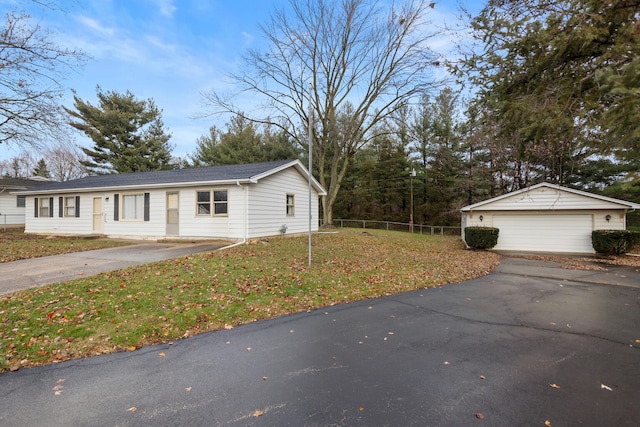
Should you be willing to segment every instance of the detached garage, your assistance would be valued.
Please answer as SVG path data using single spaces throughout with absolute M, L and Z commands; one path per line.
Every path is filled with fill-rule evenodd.
M 494 250 L 537 252 L 572 253 L 581 254 L 594 252 L 591 240 L 591 231 L 600 229 L 617 230 L 626 230 L 626 213 L 640 208 L 640 204 L 619 200 L 547 183 L 543 183 L 462 208 L 462 236 L 464 240 L 464 228 L 470 226 L 481 226 L 499 228 L 498 243 Z

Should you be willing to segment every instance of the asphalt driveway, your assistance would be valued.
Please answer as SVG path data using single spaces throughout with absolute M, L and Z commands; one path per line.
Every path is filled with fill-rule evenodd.
M 175 258 L 201 252 L 216 250 L 229 244 L 224 242 L 174 243 L 163 243 L 149 242 L 117 247 L 22 260 L 4 263 L 0 263 L 0 295 L 20 290 L 58 282 L 62 282 L 137 265 Z
M 23 426 L 168 426 L 181 425 L 204 426 L 384 426 L 569 426 L 640 425 L 640 293 L 638 268 L 611 268 L 608 272 L 568 272 L 551 263 L 505 258 L 498 271 L 485 277 L 461 283 L 333 307 L 274 319 L 137 350 L 0 374 L 0 425 Z

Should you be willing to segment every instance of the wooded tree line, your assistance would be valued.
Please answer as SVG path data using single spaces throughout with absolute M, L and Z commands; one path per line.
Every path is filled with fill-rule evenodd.
M 225 130 L 213 127 L 196 142 L 196 150 L 183 159 L 171 159 L 170 135 L 153 100 L 137 100 L 133 94 L 99 90 L 97 106 L 76 97 L 73 107 L 65 108 L 71 125 L 94 141 L 94 147 L 82 149 L 84 157 L 79 161 L 88 173 L 111 173 L 299 158 L 306 163 L 309 133 L 313 141 L 314 174 L 329 192 L 322 205 L 325 224 L 338 217 L 401 221 L 439 225 L 459 224 L 459 207 L 543 181 L 594 191 L 629 200 L 640 201 L 640 45 L 639 0 L 490 0 L 477 16 L 468 16 L 473 39 L 460 47 L 459 61 L 447 61 L 428 50 L 437 29 L 428 19 L 434 2 L 407 0 L 390 9 L 366 0 L 290 0 L 290 9 L 275 9 L 271 21 L 261 28 L 268 45 L 264 51 L 249 51 L 238 71 L 230 76 L 241 93 L 253 93 L 263 115 L 247 115 L 234 102 L 234 94 L 204 93 L 212 114 L 230 114 Z M 446 65 L 469 98 L 437 81 L 434 70 Z

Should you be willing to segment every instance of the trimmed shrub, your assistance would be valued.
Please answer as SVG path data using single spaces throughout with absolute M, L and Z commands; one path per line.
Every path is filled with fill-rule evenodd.
M 626 253 L 631 245 L 632 237 L 632 233 L 627 230 L 594 230 L 592 233 L 592 243 L 594 250 L 598 253 L 606 255 L 618 255 Z
M 499 230 L 498 228 L 472 226 L 470 227 L 465 227 L 465 241 L 468 246 L 474 249 L 491 249 L 497 245 Z
M 637 254 L 640 253 L 640 231 L 631 231 L 629 246 L 627 252 L 633 253 Z

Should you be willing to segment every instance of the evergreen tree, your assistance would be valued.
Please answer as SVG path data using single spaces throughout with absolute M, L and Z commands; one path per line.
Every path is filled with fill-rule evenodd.
M 418 162 L 422 169 L 414 183 L 414 190 L 417 198 L 415 219 L 419 222 L 423 221 L 437 225 L 450 225 L 459 221 L 458 208 L 462 206 L 463 196 L 463 157 L 459 124 L 456 120 L 458 97 L 450 88 L 446 88 L 432 101 L 425 95 L 414 114 L 411 128 L 411 132 L 414 143 L 413 150 L 418 157 Z
M 557 0 L 553 1 L 491 0 L 472 22 L 476 40 L 483 43 L 475 55 L 468 56 L 458 70 L 478 86 L 477 101 L 500 131 L 495 135 L 504 142 L 506 162 L 512 173 L 510 186 L 517 189 L 545 180 L 564 185 L 588 186 L 590 178 L 582 172 L 599 166 L 607 168 L 593 178 L 604 184 L 618 175 L 620 163 L 628 163 L 637 159 L 640 136 L 639 123 L 640 99 L 636 94 L 640 85 L 640 33 L 637 29 L 638 2 L 625 0 Z
M 86 102 L 74 95 L 74 110 L 64 108 L 73 119 L 69 125 L 79 130 L 94 141 L 94 147 L 81 149 L 91 160 L 82 163 L 93 173 L 121 173 L 171 169 L 171 147 L 169 143 L 170 135 L 166 131 L 161 119 L 161 112 L 152 100 L 137 100 L 129 90 L 124 94 L 113 91 L 103 92 L 99 86 L 97 89 L 98 107 Z
M 266 127 L 263 133 L 259 133 L 259 129 L 242 115 L 233 116 L 226 126 L 226 133 L 215 127 L 210 128 L 209 135 L 200 137 L 196 142 L 196 152 L 190 156 L 194 166 L 209 165 L 218 165 L 237 164 L 272 161 L 278 160 L 297 159 L 300 154 L 294 143 L 288 138 L 284 132 L 272 133 L 271 128 Z
M 46 178 L 50 178 L 51 176 L 49 171 L 48 171 L 46 163 L 44 159 L 40 159 L 37 164 L 33 171 L 33 176 L 38 176 Z

